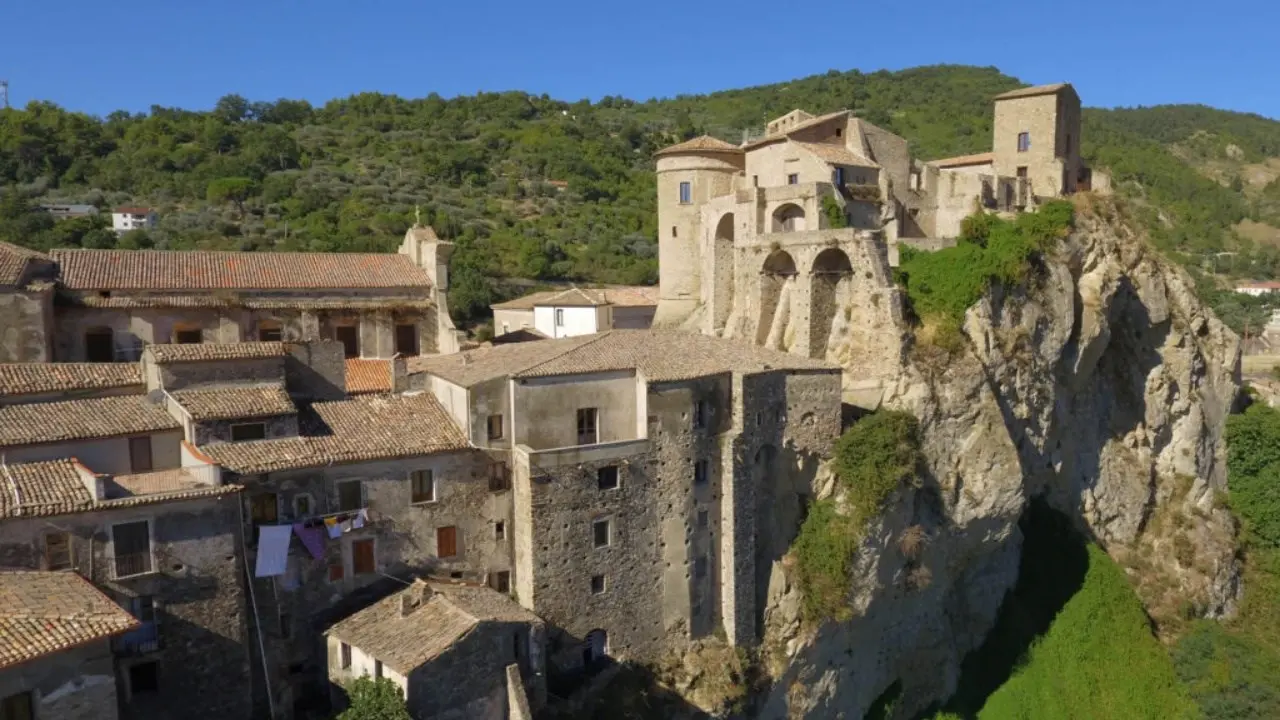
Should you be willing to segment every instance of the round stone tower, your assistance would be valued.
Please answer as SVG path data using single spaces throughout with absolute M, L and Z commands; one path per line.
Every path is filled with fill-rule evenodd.
M 701 296 L 701 272 L 700 241 L 703 231 L 700 220 L 702 207 L 708 200 L 734 192 L 734 178 L 744 172 L 745 154 L 741 148 L 709 136 L 702 136 L 661 150 L 656 153 L 657 167 L 659 265 L 660 288 L 659 303 L 653 323 L 656 327 L 678 325 L 696 308 Z

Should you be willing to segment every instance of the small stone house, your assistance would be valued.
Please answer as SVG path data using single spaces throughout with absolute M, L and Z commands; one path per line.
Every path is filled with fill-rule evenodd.
M 510 716 L 507 667 L 514 664 L 519 669 L 517 693 L 530 695 L 536 708 L 545 697 L 543 662 L 545 634 L 542 620 L 507 597 L 484 586 L 415 580 L 409 587 L 346 618 L 327 631 L 329 677 L 338 687 L 361 675 L 388 678 L 403 690 L 408 710 L 416 720 L 505 720 Z
M 111 640 L 140 627 L 139 621 L 74 572 L 0 569 L 0 718 L 7 720 L 114 720 L 118 717 L 116 682 Z
M 657 287 L 634 286 L 630 287 L 574 288 L 536 293 L 490 306 L 494 313 L 494 335 L 499 337 L 522 331 L 533 331 L 544 338 L 556 338 L 598 333 L 613 329 L 649 329 L 657 306 Z

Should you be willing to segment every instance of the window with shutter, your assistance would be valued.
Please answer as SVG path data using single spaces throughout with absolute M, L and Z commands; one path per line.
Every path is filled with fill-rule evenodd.
M 72 567 L 70 538 L 68 533 L 62 532 L 45 533 L 45 566 L 47 570 L 57 570 L 68 569 Z
M 338 495 L 339 511 L 345 512 L 357 510 L 363 507 L 363 494 L 361 481 L 353 481 L 341 482 L 337 484 Z
M 375 573 L 376 569 L 374 539 L 364 539 L 351 542 L 353 574 L 358 575 Z
M 499 461 L 491 464 L 490 469 L 491 470 L 489 484 L 489 488 L 491 492 L 501 492 L 509 489 L 511 485 L 511 478 L 509 466 L 504 462 Z
M 455 526 L 439 527 L 436 532 L 437 538 L 437 557 L 444 558 L 456 557 L 457 553 L 457 530 Z
M 120 578 L 152 572 L 152 563 L 149 521 L 144 520 L 129 523 L 125 523 L 112 526 L 113 557 L 115 577 Z
M 153 468 L 153 460 L 151 439 L 149 435 L 129 438 L 129 447 L 131 470 L 135 473 L 150 472 Z

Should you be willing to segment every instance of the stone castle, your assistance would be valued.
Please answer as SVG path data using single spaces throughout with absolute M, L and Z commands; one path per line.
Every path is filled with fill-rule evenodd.
M 450 245 L 416 225 L 396 255 L 336 255 L 70 250 L 44 254 L 0 243 L 0 542 L 0 701 L 8 719 L 327 717 L 336 688 L 357 675 L 387 677 L 403 689 L 414 718 L 528 718 L 531 711 L 591 691 L 616 661 L 655 662 L 702 640 L 749 647 L 759 642 L 773 573 L 795 537 L 842 424 L 842 397 L 902 310 L 889 270 L 897 243 L 944 246 L 975 206 L 1010 213 L 1089 184 L 1079 157 L 1079 100 L 1068 85 L 1017 90 L 997 98 L 993 153 L 916 164 L 905 141 L 845 111 L 815 118 L 798 110 L 770 123 L 766 135 L 739 148 L 705 136 L 658 152 L 661 294 L 656 322 L 681 329 L 627 330 L 463 349 L 446 310 Z

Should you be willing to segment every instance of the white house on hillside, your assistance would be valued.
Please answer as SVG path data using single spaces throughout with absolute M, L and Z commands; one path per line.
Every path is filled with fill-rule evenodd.
M 1270 281 L 1247 283 L 1236 286 L 1235 291 L 1238 293 L 1254 296 L 1259 296 L 1272 293 L 1280 290 L 1280 282 Z
M 118 207 L 113 212 L 113 230 L 118 234 L 123 234 L 133 230 L 149 230 L 155 228 L 158 222 L 158 215 L 153 209 L 142 207 Z
M 558 338 L 592 334 L 612 329 L 646 329 L 650 327 L 657 305 L 657 287 L 633 286 L 629 287 L 582 288 L 537 293 L 490 306 L 494 312 L 494 332 L 497 337 L 523 330 L 552 338 Z

